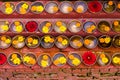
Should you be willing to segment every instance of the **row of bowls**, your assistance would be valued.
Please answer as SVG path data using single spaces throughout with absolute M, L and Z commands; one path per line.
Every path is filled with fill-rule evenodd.
M 70 43 L 70 45 L 71 47 L 77 49 L 81 48 L 83 45 L 87 48 L 89 49 L 93 49 L 97 47 L 98 44 L 101 48 L 106 48 L 106 49 L 111 47 L 112 43 L 115 47 L 119 48 L 120 46 L 120 35 L 115 35 L 113 38 L 108 35 L 103 35 L 101 36 L 97 39 L 95 36 L 91 35 L 86 36 L 84 39 L 80 36 L 79 35 L 75 35 L 71 37 L 70 36 L 70 40 L 67 36 L 63 35 L 60 35 L 56 37 L 54 37 L 51 35 L 45 35 L 42 37 L 40 37 L 36 35 L 31 35 L 27 37 L 25 37 L 21 35 L 18 35 L 14 36 L 11 40 L 11 37 L 6 35 L 2 35 L 1 37 L 0 35 L 0 47 L 1 49 L 5 49 L 9 47 L 10 47 L 11 43 L 13 47 L 19 49 L 24 47 L 26 43 L 26 45 L 27 47 L 32 48 L 36 48 L 41 45 L 44 48 L 52 48 L 54 45 L 55 43 L 56 47 L 58 47 L 60 49 L 64 49 L 68 47 Z
M 102 2 L 98 1 L 91 1 L 87 2 L 83 1 L 75 1 L 74 4 L 74 6 L 72 2 L 68 1 L 64 1 L 59 4 L 59 2 L 51 1 L 50 1 L 45 4 L 44 2 L 38 1 L 32 3 L 32 4 L 28 2 L 22 2 L 24 1 L 20 2 L 17 4 L 11 2 L 7 2 L 3 3 L 1 7 L 1 11 L 5 14 L 11 14 L 16 10 L 17 13 L 21 14 L 25 14 L 29 12 L 30 10 L 33 13 L 38 14 L 42 13 L 44 10 L 49 13 L 52 14 L 53 14 L 59 11 L 59 9 L 62 13 L 66 14 L 71 13 L 73 10 L 77 12 L 78 13 L 85 13 L 88 9 L 91 12 L 95 13 L 98 12 L 102 11 L 102 7 L 104 11 L 108 13 L 113 13 L 116 9 L 116 7 L 119 12 L 120 10 L 120 2 L 116 3 L 118 2 L 112 1 L 104 1 L 102 5 Z
M 21 57 L 21 53 L 17 52 L 15 52 L 9 55 L 7 59 L 7 57 L 4 53 L 0 53 L 0 65 L 1 65 L 5 64 L 8 59 L 8 63 L 13 66 L 17 66 L 21 64 L 22 62 L 27 66 L 33 66 L 37 63 L 39 63 L 37 64 L 44 68 L 47 67 L 49 67 L 52 63 L 57 66 L 60 67 L 64 65 L 68 62 L 69 65 L 74 67 L 79 66 L 82 62 L 86 65 L 89 66 L 93 65 L 97 62 L 100 66 L 106 66 L 110 65 L 110 64 L 112 60 L 112 63 L 116 66 L 120 66 L 120 53 L 115 53 L 112 55 L 112 59 L 111 56 L 110 57 L 109 53 L 103 52 L 96 52 L 98 53 L 98 57 L 97 54 L 95 52 L 87 51 L 89 52 L 84 52 L 82 56 L 77 52 L 72 52 L 68 54 L 68 55 L 67 57 L 64 53 L 60 52 L 56 53 L 53 57 L 46 53 L 43 54 L 37 57 L 34 53 L 29 52 L 26 54 L 22 56 Z
M 95 32 L 97 29 L 102 33 L 107 33 L 111 31 L 111 27 L 112 29 L 112 30 L 116 32 L 120 32 L 120 21 L 118 20 L 107 21 L 105 20 L 98 21 L 98 23 L 97 23 L 93 21 L 86 21 L 84 22 L 76 20 L 71 21 L 68 23 L 64 21 L 59 20 L 55 22 L 48 21 L 44 21 L 40 23 L 41 22 L 31 21 L 26 22 L 16 21 L 11 22 L 9 21 L 0 21 L 0 33 L 4 33 L 9 31 L 9 30 L 13 32 L 14 33 L 20 33 L 24 31 L 24 30 L 28 32 L 37 32 L 38 30 L 43 33 L 49 33 L 53 31 L 53 28 L 55 32 L 60 33 L 64 33 L 68 30 L 67 29 L 72 33 L 77 33 L 81 31 L 83 28 L 83 32 L 84 30 L 85 32 L 90 34 Z M 113 24 L 110 24 L 111 23 Z

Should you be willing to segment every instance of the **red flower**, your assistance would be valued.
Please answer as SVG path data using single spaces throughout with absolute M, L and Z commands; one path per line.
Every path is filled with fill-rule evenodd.
M 25 25 L 27 26 L 25 26 L 27 31 L 30 32 L 35 32 L 38 28 L 38 24 L 34 21 L 30 21 Z
M 89 2 L 88 5 L 89 10 L 93 12 L 98 12 L 102 10 L 102 4 L 98 1 L 91 1 L 93 2 Z
M 90 65 L 94 64 L 96 61 L 96 55 L 91 52 L 85 52 L 82 57 L 85 64 Z
M 3 65 L 7 60 L 6 54 L 5 56 L 3 53 L 0 53 L 0 65 Z

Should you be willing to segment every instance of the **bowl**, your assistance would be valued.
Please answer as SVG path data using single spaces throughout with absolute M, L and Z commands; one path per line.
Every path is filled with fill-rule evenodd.
M 19 66 L 22 62 L 22 57 L 19 52 L 14 52 L 8 56 L 8 63 L 13 66 Z
M 67 24 L 65 22 L 61 21 L 56 21 L 56 22 L 54 26 L 54 31 L 58 33 L 62 33 L 61 34 L 66 32 L 67 30 Z
M 68 28 L 70 32 L 75 33 L 77 33 L 81 31 L 82 29 L 82 23 L 80 21 L 74 20 L 70 22 L 68 26 L 70 26 Z
M 61 3 L 59 7 L 60 11 L 65 14 L 71 13 L 73 10 L 73 4 L 69 1 L 65 1 L 61 2 Z
M 41 46 L 44 48 L 52 48 L 53 47 L 55 42 L 55 38 L 53 36 L 49 35 L 44 35 L 41 39 Z
M 116 48 L 120 48 L 120 35 L 118 34 L 119 35 L 115 35 L 113 38 L 112 43 Z
M 53 1 L 49 1 L 46 5 L 45 7 L 45 11 L 51 14 L 57 13 L 59 9 L 58 6 L 57 2 Z
M 102 22 L 101 20 L 98 24 L 98 30 L 102 33 L 106 33 L 110 32 L 111 28 L 111 26 L 109 22 L 104 20 Z
M 112 58 L 112 62 L 114 66 L 120 66 L 120 53 L 118 52 L 117 52 L 113 54 Z
M 1 49 L 5 49 L 10 47 L 12 41 L 10 36 L 5 35 L 1 35 L 3 36 L 0 36 L 0 47 Z
M 44 11 L 44 7 L 43 3 L 39 2 L 40 1 L 36 1 L 31 4 L 31 9 L 30 9 L 32 13 L 37 14 L 39 14 L 43 12 Z
M 17 35 L 13 37 L 12 40 L 12 46 L 17 49 L 23 48 L 25 45 L 25 37 L 21 35 Z
M 76 1 L 74 4 L 74 10 L 78 13 L 85 13 L 87 11 L 88 7 L 86 2 L 84 1 Z
M 69 54 L 68 57 L 68 61 L 67 61 L 70 66 L 75 67 L 80 65 L 82 61 L 82 58 L 79 53 L 75 52 L 73 52 Z
M 85 37 L 83 43 L 84 41 L 84 46 L 89 49 L 92 49 L 96 47 L 98 43 L 98 41 L 96 37 L 91 35 L 89 35 Z
M 58 67 L 64 66 L 67 62 L 67 59 L 65 55 L 64 54 L 64 53 L 59 52 L 57 53 L 53 56 L 53 64 L 57 66 Z
M 75 35 L 71 37 L 70 40 L 70 46 L 76 49 L 81 48 L 83 45 L 83 38 L 82 37 L 78 35 Z
M 40 40 L 38 36 L 36 35 L 31 35 L 27 37 L 25 41 L 25 42 L 27 46 L 27 47 L 32 48 L 37 48 L 40 44 Z
M 14 3 L 10 2 L 4 2 L 1 7 L 1 11 L 5 14 L 9 15 L 13 13 L 15 11 L 15 7 Z
M 118 32 L 119 34 L 120 30 L 120 21 L 118 20 L 114 20 L 112 24 L 112 27 L 113 31 Z
M 112 13 L 116 11 L 116 3 L 113 1 L 105 1 L 103 4 L 103 10 L 107 13 Z
M 8 31 L 9 29 L 9 22 L 7 21 L 0 21 L 0 33 L 4 33 Z
M 48 33 L 52 32 L 53 28 L 53 27 L 52 23 L 48 21 L 45 21 L 41 23 L 39 27 L 40 32 L 45 33 L 45 34 Z
M 69 45 L 69 40 L 66 36 L 62 35 L 60 35 L 56 37 L 56 39 L 55 44 L 58 48 L 63 49 L 67 48 Z
M 52 61 L 51 57 L 47 54 L 43 54 L 39 56 L 38 59 L 38 65 L 39 65 L 43 68 L 49 67 L 52 63 Z
M 22 1 L 18 3 L 16 7 L 16 12 L 20 14 L 27 14 L 30 10 L 30 5 L 26 2 Z
M 86 21 L 88 22 L 85 22 L 83 26 L 83 30 L 87 33 L 91 34 L 95 32 L 97 27 L 96 28 L 96 24 L 95 23 L 91 21 Z
M 20 21 L 14 21 L 10 26 L 10 30 L 14 33 L 19 33 L 23 32 L 24 28 L 24 24 Z
M 102 48 L 110 48 L 112 44 L 112 38 L 110 36 L 106 35 L 103 35 L 99 37 L 98 42 L 99 46 Z

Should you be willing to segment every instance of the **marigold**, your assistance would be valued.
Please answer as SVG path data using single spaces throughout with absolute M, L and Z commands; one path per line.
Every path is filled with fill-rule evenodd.
M 78 7 L 76 11 L 79 13 L 83 12 L 84 9 L 82 7 Z
M 33 44 L 35 45 L 38 44 L 38 39 L 34 39 L 32 43 Z
M 91 44 L 90 43 L 90 40 L 89 39 L 85 39 L 84 43 L 87 45 Z
M 6 8 L 11 7 L 11 5 L 8 1 L 6 4 L 5 2 L 5 7 L 8 7 Z
M 77 27 L 80 27 L 81 25 L 78 21 L 76 24 Z
M 72 64 L 76 66 L 78 66 L 81 62 L 78 58 L 74 58 L 74 60 L 72 60 Z
M 117 64 L 120 62 L 120 58 L 116 57 L 114 57 L 113 60 L 114 63 Z
M 65 38 L 62 42 L 62 46 L 63 44 L 64 46 L 68 44 L 68 40 L 66 39 Z
M 42 60 L 41 61 L 41 66 L 43 67 L 47 67 L 48 65 L 48 61 Z
M 105 39 L 103 38 L 101 38 L 99 39 L 100 43 L 104 43 L 105 41 Z
M 17 58 L 17 54 L 12 54 L 11 57 L 13 59 Z
M 43 60 L 48 60 L 49 57 L 47 55 L 43 55 Z
M 19 26 L 20 24 L 20 22 L 18 21 L 16 21 L 14 22 L 15 26 Z
M 28 9 L 29 5 L 25 3 L 21 5 L 22 8 L 27 9 Z
M 42 12 L 44 10 L 43 6 L 37 6 L 37 10 L 38 12 Z
M 3 25 L 1 26 L 2 30 L 7 31 L 8 31 L 9 28 L 8 25 Z
M 65 57 L 59 57 L 59 63 L 61 64 L 65 64 L 67 60 L 66 59 Z
M 75 58 L 74 55 L 69 55 L 69 57 L 68 55 L 69 59 L 73 60 Z
M 118 21 L 114 21 L 114 26 L 118 26 L 119 24 L 119 22 Z
M 7 39 L 6 36 L 2 36 L 1 39 L 3 41 L 5 41 Z
M 54 6 L 53 9 L 54 12 L 58 11 L 58 7 Z
M 18 32 L 22 32 L 23 30 L 23 29 L 22 25 L 18 25 L 17 27 L 16 25 L 16 31 Z
M 64 32 L 68 29 L 64 26 L 60 26 L 60 31 L 62 32 Z
M 117 7 L 120 9 L 120 4 L 119 2 Z
M 72 7 L 68 7 L 68 11 L 70 12 L 74 9 Z
M 113 1 L 109 1 L 108 3 L 109 5 L 113 5 Z
M 58 42 L 62 42 L 63 40 L 63 39 L 60 35 L 58 38 Z
M 47 22 L 45 26 L 50 27 L 52 24 L 49 22 Z
M 47 26 L 43 26 L 42 31 L 42 32 L 47 33 L 49 32 L 49 28 Z
M 12 44 L 14 45 L 18 44 L 18 41 L 17 40 L 13 40 Z
M 108 64 L 108 58 L 104 57 L 106 58 L 102 58 L 102 62 L 106 64 L 107 62 Z
M 27 39 L 28 43 L 32 43 L 33 42 L 33 38 L 30 37 Z
M 32 6 L 31 11 L 36 11 L 37 9 L 37 7 L 36 6 Z
M 10 44 L 11 42 L 11 40 L 10 39 L 6 39 L 5 42 L 6 44 Z
M 56 22 L 56 24 L 58 27 L 62 26 L 62 22 L 61 21 L 57 21 L 59 22 Z
M 10 14 L 14 11 L 13 10 L 11 7 L 9 7 L 5 9 L 5 13 Z
M 100 58 L 105 58 L 106 57 L 104 53 L 102 53 L 101 55 L 100 53 Z
M 104 29 L 106 32 L 110 31 L 110 28 L 107 26 L 105 26 Z

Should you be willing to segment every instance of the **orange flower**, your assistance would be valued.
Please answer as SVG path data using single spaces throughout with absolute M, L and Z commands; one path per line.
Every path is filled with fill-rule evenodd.
M 49 22 L 45 24 L 47 25 L 45 26 L 50 27 L 51 25 L 51 23 Z
M 84 43 L 87 45 L 91 44 L 90 43 L 90 40 L 89 39 L 85 39 Z
M 62 26 L 62 22 L 61 21 L 57 21 L 59 22 L 56 22 L 56 24 L 58 27 Z
M 105 58 L 106 57 L 104 53 L 103 52 L 100 56 L 100 58 Z
M 54 12 L 58 11 L 58 7 L 54 6 L 56 7 L 53 7 L 53 11 L 56 11 Z
M 28 38 L 28 43 L 29 43 L 33 42 L 33 38 L 29 37 L 31 38 Z
M 81 25 L 78 21 L 76 24 L 77 27 L 80 27 Z
M 119 24 L 119 22 L 118 21 L 114 21 L 114 26 L 118 26 Z
M 36 6 L 32 6 L 31 11 L 36 11 L 37 9 L 37 7 Z
M 119 2 L 117 7 L 120 9 L 120 4 Z
M 98 40 L 102 43 L 104 43 L 106 41 L 102 38 L 101 38 Z
M 110 31 L 110 28 L 107 26 L 105 26 L 104 29 L 106 32 Z
M 12 54 L 11 58 L 12 56 L 12 60 L 13 59 L 17 58 L 17 54 Z
M 43 55 L 43 59 L 46 60 L 48 60 L 48 56 L 47 55 Z
M 11 7 L 9 2 L 8 2 L 4 5 L 7 7 Z
M 18 21 L 16 21 L 14 22 L 15 26 L 19 26 L 20 24 L 20 22 Z
M 68 7 L 68 11 L 70 12 L 74 9 L 72 7 Z
M 1 38 L 2 41 L 5 41 L 6 39 L 5 35 L 4 37 L 3 35 Z
M 34 58 L 30 57 L 30 62 L 29 63 L 34 65 L 36 62 Z
M 52 37 L 50 41 L 52 44 L 54 41 L 54 39 Z
M 59 60 L 56 59 L 53 63 L 56 65 L 60 64 L 59 63 Z
M 109 5 L 113 5 L 113 1 L 109 1 L 108 3 Z
M 92 33 L 92 29 L 91 28 L 87 28 L 87 32 L 90 33 Z
M 62 37 L 58 37 L 58 42 L 62 42 L 63 40 L 63 38 Z
M 12 43 L 15 45 L 18 43 L 17 39 L 16 41 L 15 39 Z
M 69 59 L 73 60 L 75 57 L 73 55 L 69 55 Z

